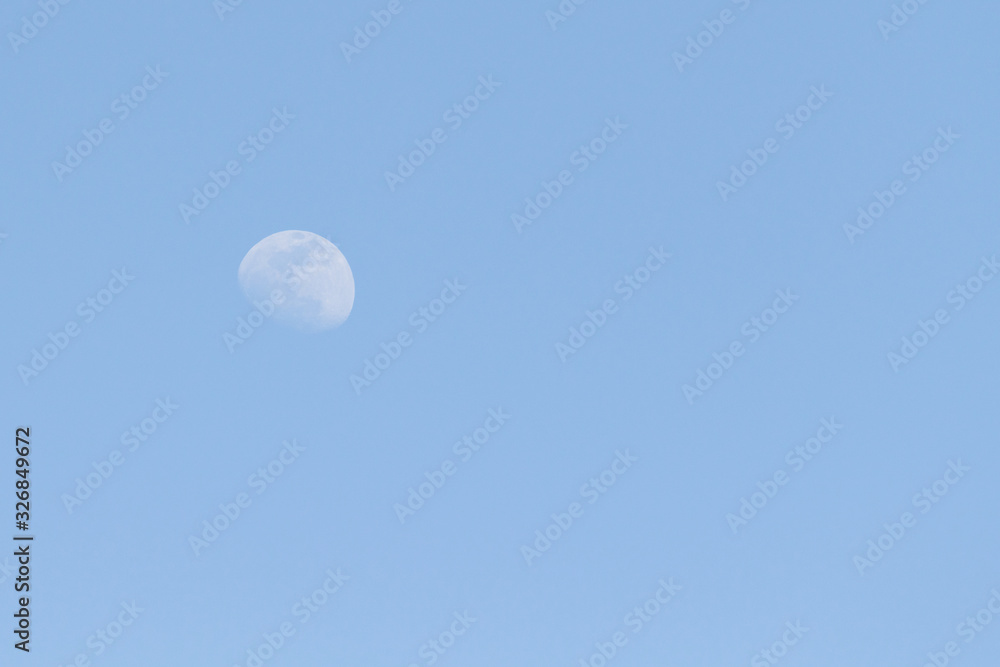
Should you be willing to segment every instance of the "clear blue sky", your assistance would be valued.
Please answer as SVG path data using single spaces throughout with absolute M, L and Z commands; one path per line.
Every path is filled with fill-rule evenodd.
M 16 0 L 3 4 L 0 259 L 5 317 L 1 394 L 4 433 L 27 424 L 32 430 L 33 648 L 27 660 L 5 644 L 1 664 L 129 666 L 247 666 L 266 635 L 292 629 L 267 666 L 346 665 L 601 665 L 600 644 L 613 665 L 767 665 L 793 640 L 780 665 L 923 665 L 955 641 L 951 665 L 992 667 L 1000 650 L 1000 621 L 970 634 L 964 620 L 985 608 L 998 586 L 997 328 L 1000 287 L 988 262 L 999 252 L 997 5 L 929 0 L 892 31 L 892 2 L 562 2 L 568 20 L 557 20 L 558 0 L 492 4 L 415 0 L 326 3 L 247 1 L 224 12 L 207 0 L 168 3 L 70 2 L 29 29 L 37 2 Z M 328 237 L 349 260 L 357 286 L 353 313 L 340 329 L 310 335 L 268 320 L 231 353 L 223 337 L 252 312 L 236 280 L 240 260 L 262 237 L 292 228 Z M 369 386 L 350 382 L 390 343 L 405 332 L 411 341 Z M 190 540 L 237 498 L 251 501 L 213 542 L 196 549 Z M 859 559 L 908 513 L 906 532 L 870 568 Z M 96 466 L 114 471 L 79 505 L 65 500 Z M 413 487 L 445 481 L 413 516 L 400 512 Z M 13 582 L 0 570 L 5 637 L 12 643 Z M 528 552 L 556 514 L 567 527 L 537 558 Z M 762 505 L 758 484 L 774 494 L 744 525 L 737 521 L 743 498 Z M 462 287 L 441 315 L 437 303 L 448 280 Z M 280 476 L 251 477 L 280 455 L 287 440 Z M 881 215 L 858 233 L 859 206 Z M 13 452 L 7 452 L 1 477 L 13 488 Z M 660 612 L 638 622 L 633 610 L 648 602 Z M 96 632 L 118 634 L 118 617 L 131 622 L 109 646 Z

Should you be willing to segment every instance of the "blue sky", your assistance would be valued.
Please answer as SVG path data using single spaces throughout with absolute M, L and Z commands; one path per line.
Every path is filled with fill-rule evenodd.
M 529 2 L 493 5 L 415 0 L 333 3 L 51 3 L 16 0 L 0 10 L 5 42 L 0 82 L 5 93 L 0 263 L 5 289 L 3 428 L 32 427 L 32 648 L 25 665 L 383 665 L 928 664 L 934 655 L 964 667 L 995 665 L 1000 627 L 966 623 L 991 604 L 998 612 L 996 403 L 997 233 L 997 7 L 986 3 L 807 3 L 715 0 L 684 3 Z M 336 330 L 309 334 L 269 320 L 231 352 L 224 339 L 251 310 L 236 278 L 241 259 L 259 240 L 282 230 L 308 230 L 334 242 L 350 263 L 357 290 L 351 317 Z M 403 333 L 411 341 L 368 386 L 350 381 Z M 240 514 L 203 549 L 191 544 L 220 513 Z M 396 507 L 435 479 L 441 486 L 402 522 Z M 78 505 L 65 499 L 108 465 L 112 472 Z M 458 295 L 433 321 L 425 315 L 451 283 Z M 35 375 L 25 370 L 51 340 L 50 357 Z M 2 569 L 5 610 L 15 605 L 9 573 Z

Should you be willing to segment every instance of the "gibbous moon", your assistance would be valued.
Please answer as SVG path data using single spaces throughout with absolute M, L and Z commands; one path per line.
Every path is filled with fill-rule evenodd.
M 259 303 L 269 299 L 275 307 L 271 318 L 311 332 L 338 327 L 347 319 L 352 309 L 355 293 L 355 285 L 351 269 L 345 257 L 333 243 L 312 232 L 289 230 L 270 235 L 252 247 L 241 262 L 238 273 L 239 281 L 248 300 Z M 277 291 L 279 299 L 273 298 Z

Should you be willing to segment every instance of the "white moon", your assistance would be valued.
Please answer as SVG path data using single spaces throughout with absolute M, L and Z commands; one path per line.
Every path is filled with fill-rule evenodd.
M 338 327 L 347 319 L 353 307 L 355 287 L 352 271 L 345 257 L 333 243 L 312 232 L 289 230 L 270 235 L 252 247 L 241 262 L 237 277 L 249 301 L 259 303 L 269 299 L 275 308 L 271 318 L 311 331 L 316 331 Z

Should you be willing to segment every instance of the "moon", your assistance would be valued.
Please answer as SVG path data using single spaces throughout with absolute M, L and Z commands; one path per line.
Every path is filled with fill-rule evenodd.
M 238 279 L 246 297 L 267 317 L 306 331 L 318 331 L 336 328 L 345 322 L 354 306 L 355 286 L 352 271 L 345 257 L 333 243 L 313 232 L 289 230 L 273 234 L 261 240 L 248 251 L 239 266 Z M 273 313 L 267 315 L 268 306 L 263 301 L 269 301 L 273 306 Z

